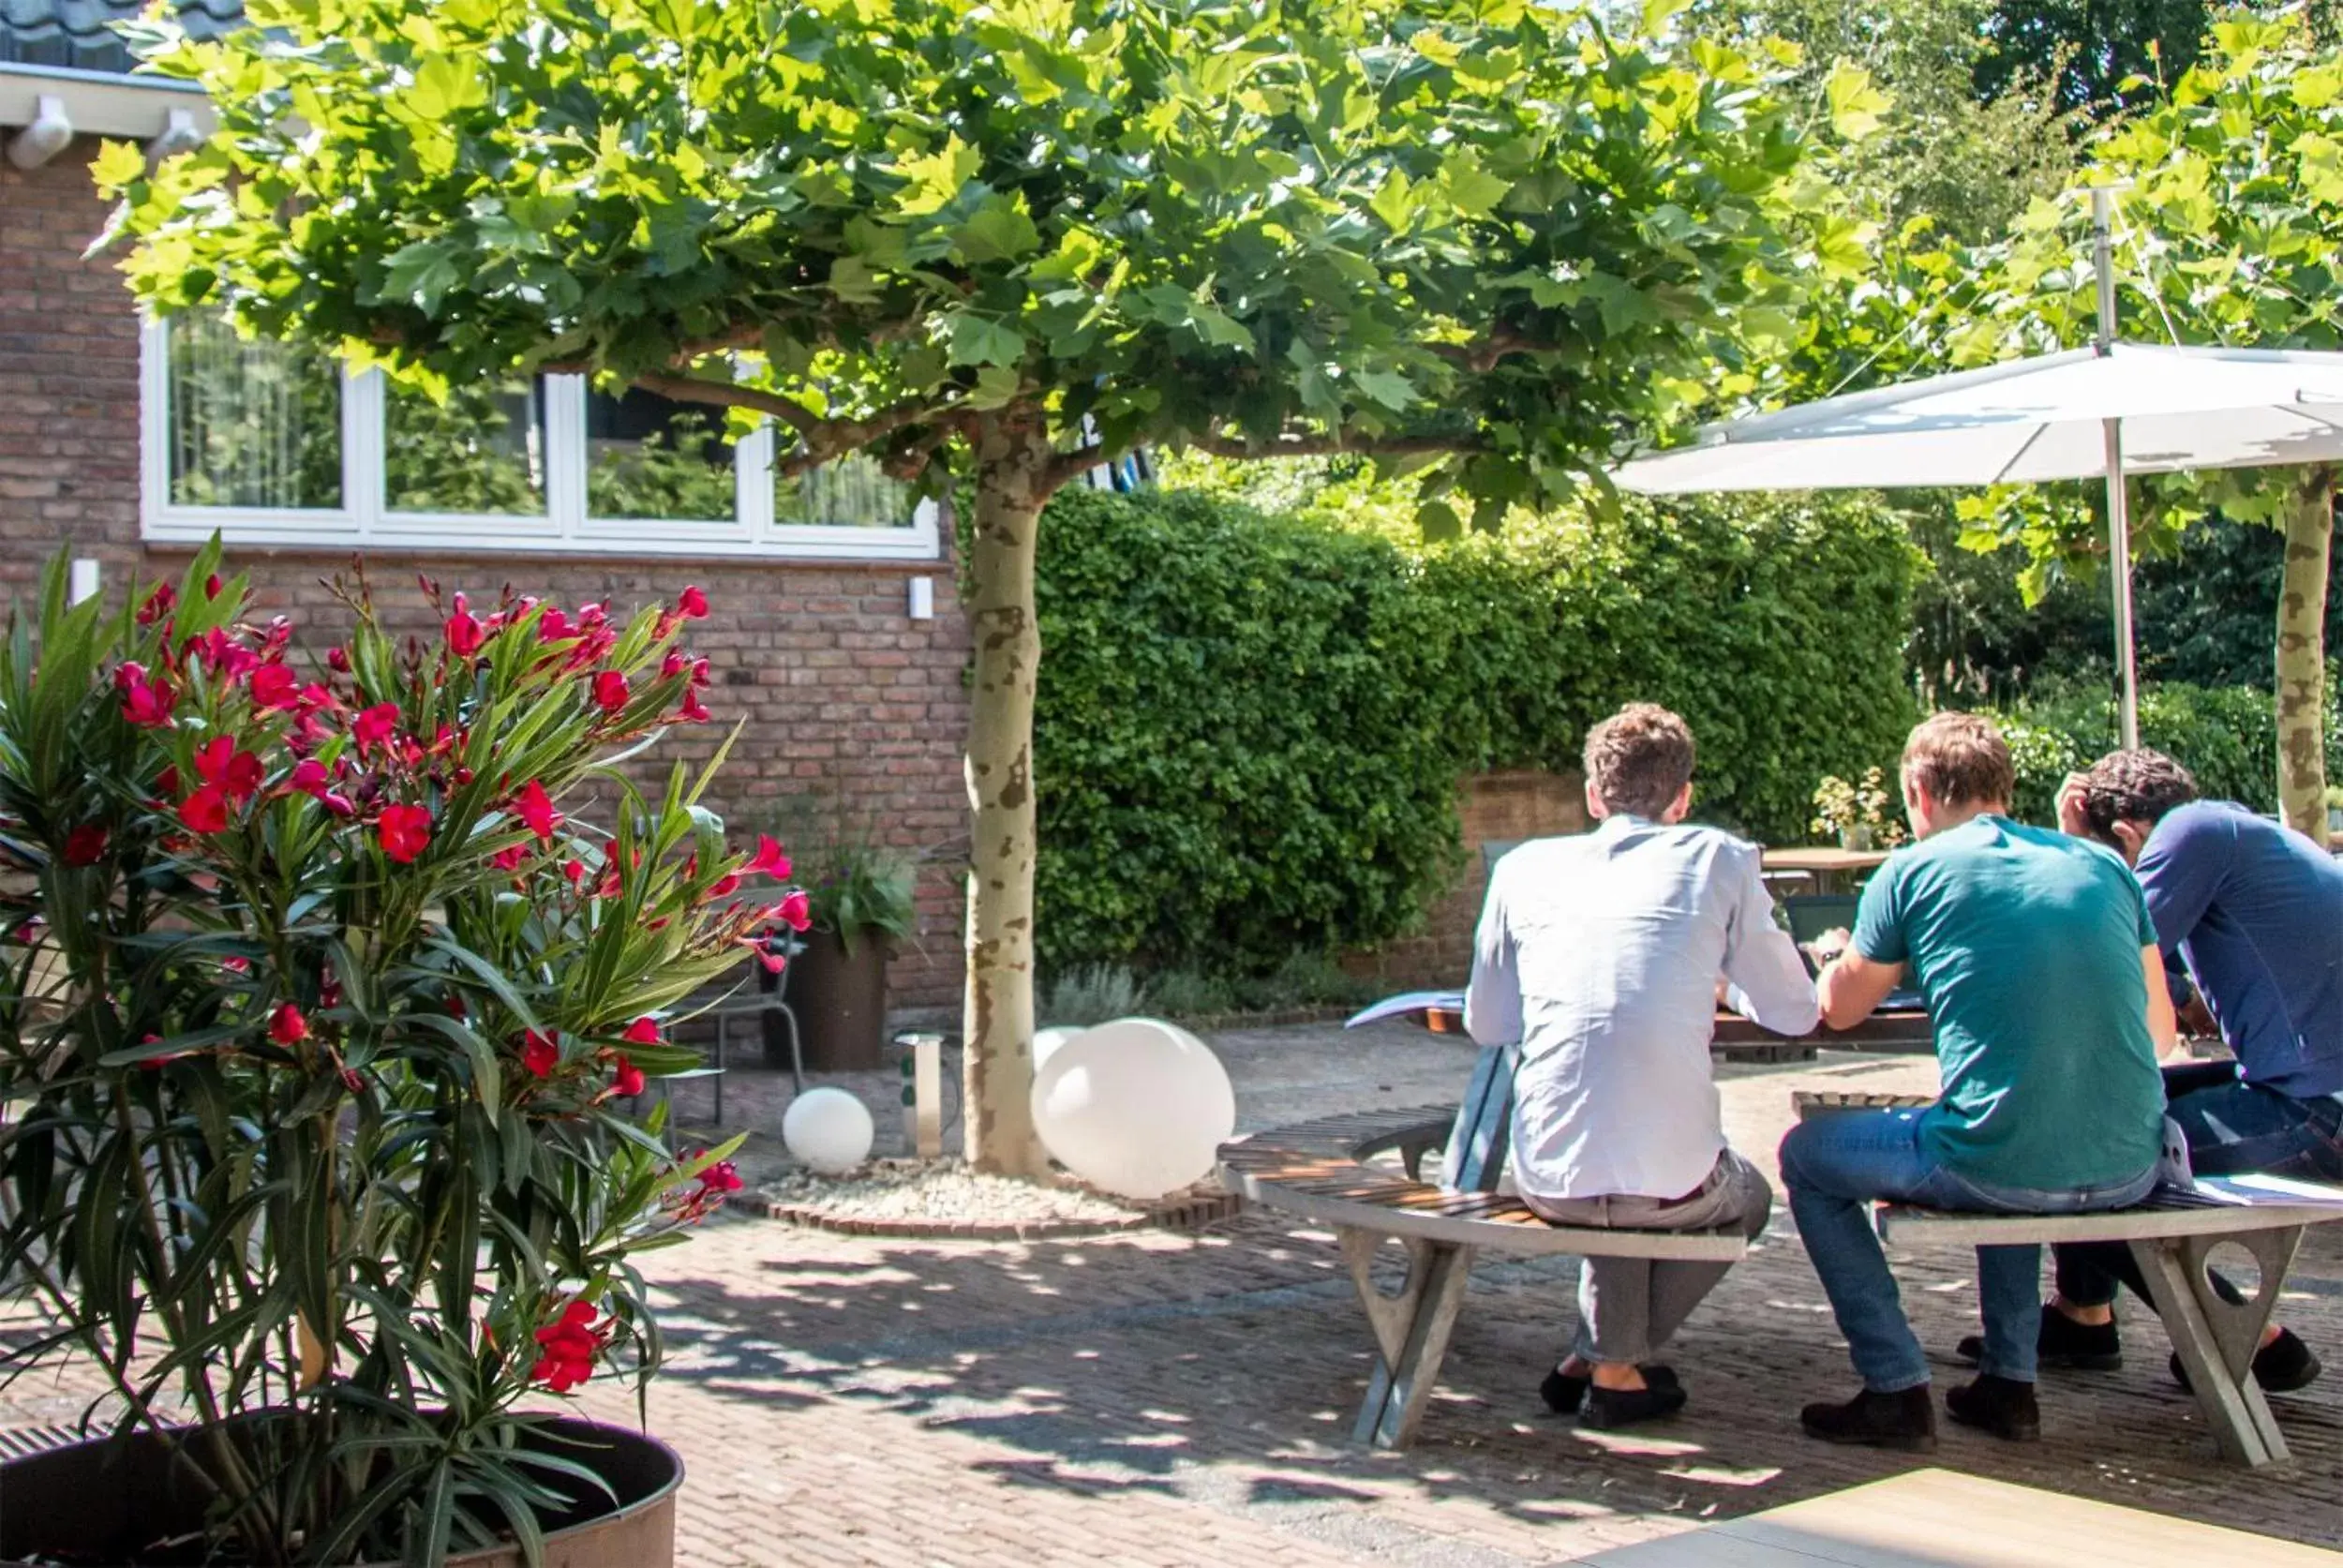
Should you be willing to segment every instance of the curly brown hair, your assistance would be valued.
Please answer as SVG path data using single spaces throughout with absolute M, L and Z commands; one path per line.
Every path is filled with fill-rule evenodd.
M 2007 807 L 2015 792 L 2015 768 L 2009 748 L 1994 724 L 1984 716 L 1948 710 L 1927 718 L 1911 732 L 1903 754 L 1903 773 L 1906 782 L 1921 785 L 1935 801 L 1951 808 L 1969 804 Z
M 2171 811 L 2198 798 L 2201 791 L 2192 774 L 2174 758 L 2153 749 L 2143 747 L 2116 751 L 2099 759 L 2082 774 L 2082 803 L 2093 837 L 2114 847 L 2122 847 L 2111 829 L 2116 821 L 2143 821 L 2153 826 Z
M 1608 812 L 1654 819 L 1664 814 L 1693 776 L 1696 752 L 1690 728 L 1679 715 L 1654 703 L 1631 703 L 1589 730 L 1584 749 L 1585 775 Z

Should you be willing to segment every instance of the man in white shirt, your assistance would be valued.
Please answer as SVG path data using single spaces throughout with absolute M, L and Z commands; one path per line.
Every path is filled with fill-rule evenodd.
M 1709 1055 L 1721 976 L 1728 1004 L 1774 1032 L 1801 1036 L 1818 1023 L 1815 989 L 1793 940 L 1775 921 L 1756 847 L 1714 829 L 1681 823 L 1691 804 L 1694 745 L 1684 721 L 1654 704 L 1632 704 L 1590 731 L 1585 748 L 1588 810 L 1599 826 L 1587 835 L 1528 842 L 1497 863 L 1480 924 L 1467 1008 L 1467 1028 L 1481 1044 L 1521 1043 L 1510 1149 L 1515 1188 L 1531 1209 L 1557 1225 L 1665 1230 L 1739 1228 L 1754 1238 L 1769 1217 L 1772 1194 L 1763 1175 L 1725 1143 Z M 1674 1413 L 1686 1398 L 1672 1371 L 1646 1364 L 1727 1271 L 1724 1263 L 1610 1258 L 1584 1262 L 1574 1351 L 1546 1379 L 1543 1394 L 1559 1414 L 1581 1408 L 1586 1425 L 1610 1428 Z

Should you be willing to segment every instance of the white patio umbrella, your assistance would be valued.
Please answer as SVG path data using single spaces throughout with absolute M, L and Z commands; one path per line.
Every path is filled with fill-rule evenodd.
M 2136 672 L 2132 644 L 2129 543 L 2124 476 L 2128 472 L 2304 464 L 2343 459 L 2343 353 L 2137 345 L 2112 340 L 2112 300 L 2101 213 L 2100 338 L 2097 345 L 1840 396 L 1705 427 L 1693 445 L 1633 459 L 1611 472 L 1619 486 L 1643 493 L 1962 486 L 2107 476 L 2124 746 L 2138 745 Z

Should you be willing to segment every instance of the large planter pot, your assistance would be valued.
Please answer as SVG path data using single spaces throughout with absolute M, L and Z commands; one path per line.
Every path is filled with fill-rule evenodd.
M 814 931 L 804 935 L 805 949 L 790 962 L 789 1003 L 803 1033 L 804 1067 L 813 1071 L 862 1071 L 881 1068 L 887 994 L 885 942 L 874 932 L 861 934 L 850 953 L 836 933 Z M 769 1058 L 773 1048 L 769 1035 Z
M 142 1556 L 149 1543 L 184 1537 L 200 1524 L 204 1509 L 200 1487 L 173 1469 L 162 1439 L 142 1431 L 121 1445 L 101 1439 L 0 1464 L 0 1568 L 30 1559 L 125 1568 L 191 1561 L 190 1558 Z M 546 1424 L 564 1438 L 560 1453 L 601 1474 L 619 1501 L 615 1511 L 602 1495 L 553 1472 L 538 1472 L 545 1485 L 570 1494 L 571 1507 L 545 1517 L 544 1568 L 673 1568 L 676 1497 L 683 1477 L 682 1459 L 663 1442 L 627 1428 L 565 1418 Z M 525 1556 L 517 1545 L 450 1556 L 447 1568 L 524 1568 Z

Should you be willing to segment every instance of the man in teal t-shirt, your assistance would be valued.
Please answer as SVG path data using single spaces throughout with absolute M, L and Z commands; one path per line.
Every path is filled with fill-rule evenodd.
M 1866 1387 L 1852 1402 L 1807 1406 L 1804 1427 L 1826 1441 L 1926 1450 L 1935 1443 L 1926 1358 L 1910 1328 L 1868 1214 L 1879 1198 L 1958 1210 L 2065 1214 L 2129 1206 L 2155 1186 L 2165 1099 L 2156 1054 L 2174 1035 L 2156 937 L 2139 887 L 2119 857 L 2096 844 L 2008 819 L 2015 773 L 2004 740 L 1985 719 L 1948 712 L 1918 725 L 1905 747 L 1902 785 L 1918 843 L 1894 854 L 1864 891 L 1849 949 L 1823 973 L 1820 994 L 1827 1023 L 1843 1029 L 1868 1016 L 1909 971 L 1933 1016 L 1943 1093 L 1924 1111 L 1825 1115 L 1793 1129 L 1780 1150 L 1789 1204 Z M 2034 1389 L 2039 1247 L 1979 1247 L 1979 1292 L 1985 1340 L 1979 1378 L 1946 1397 L 1952 1419 L 2017 1440 L 2039 1435 Z

